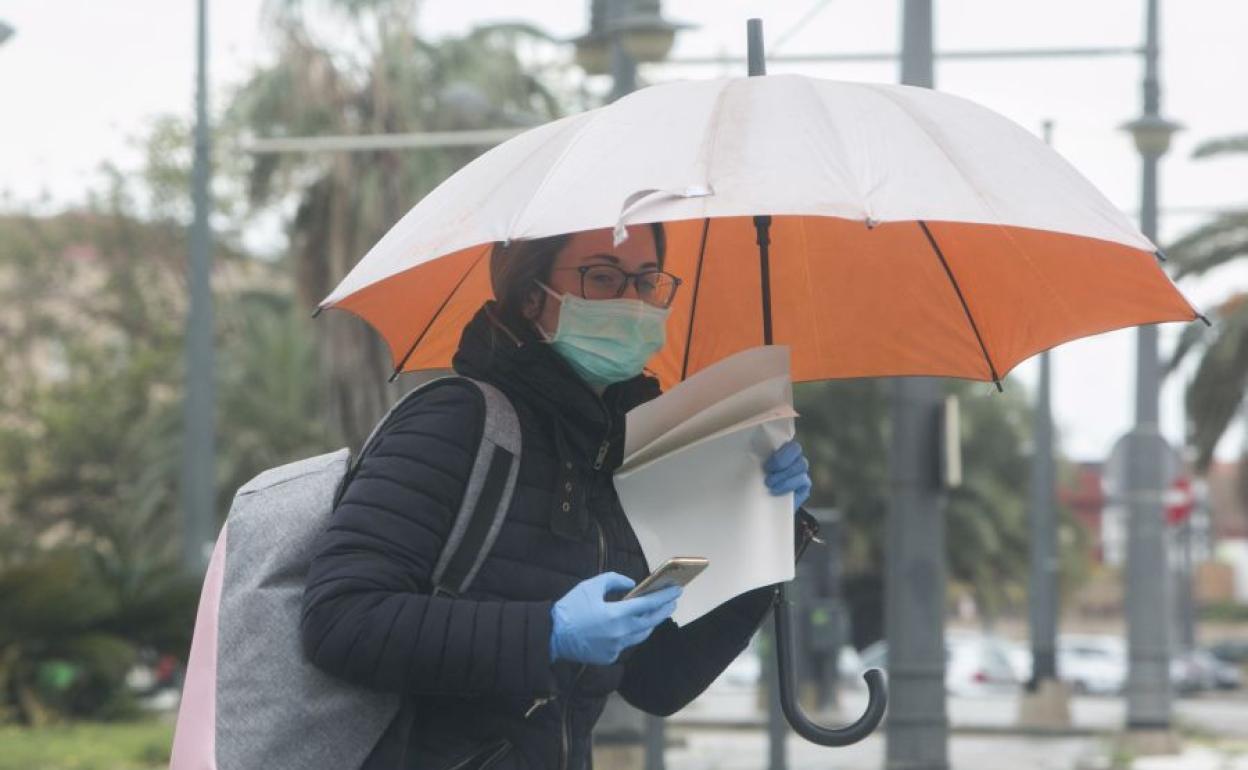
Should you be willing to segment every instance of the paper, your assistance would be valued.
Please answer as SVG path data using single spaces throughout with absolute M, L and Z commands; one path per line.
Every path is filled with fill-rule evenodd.
M 788 347 L 766 346 L 741 352 L 694 375 L 664 395 L 627 413 L 625 459 L 615 476 L 615 488 L 651 569 L 673 556 L 701 556 L 710 560 L 706 569 L 686 587 L 672 619 L 679 625 L 687 624 L 735 596 L 757 587 L 791 580 L 794 575 L 792 495 L 772 496 L 764 484 L 763 462 L 795 432 Z

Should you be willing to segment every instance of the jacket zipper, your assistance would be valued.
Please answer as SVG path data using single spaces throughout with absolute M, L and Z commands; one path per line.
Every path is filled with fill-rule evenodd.
M 610 439 L 613 423 L 611 411 L 607 406 L 601 397 L 597 398 L 602 407 L 606 423 L 606 430 L 593 465 L 593 470 L 601 470 L 610 448 Z
M 567 703 L 561 710 L 561 741 L 560 770 L 566 770 L 567 766 L 569 747 L 568 723 L 567 722 L 568 712 Z M 604 572 L 606 564 L 606 538 L 600 522 L 595 517 L 594 522 L 597 535 L 598 555 L 597 574 Z M 588 665 L 583 663 L 574 675 L 570 690 L 574 688 L 577 682 L 587 669 Z

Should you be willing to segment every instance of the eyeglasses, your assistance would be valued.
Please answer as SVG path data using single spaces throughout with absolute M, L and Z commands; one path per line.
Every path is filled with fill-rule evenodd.
M 660 308 L 669 308 L 681 283 L 681 279 L 669 273 L 657 270 L 645 270 L 635 273 L 629 273 L 613 265 L 602 264 L 560 268 L 554 268 L 560 270 L 576 270 L 580 273 L 581 297 L 592 300 L 622 298 L 630 282 L 634 285 L 639 298 L 647 303 Z

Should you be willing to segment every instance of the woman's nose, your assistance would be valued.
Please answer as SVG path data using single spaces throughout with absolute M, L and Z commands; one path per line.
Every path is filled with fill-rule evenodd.
M 630 279 L 625 281 L 624 293 L 620 296 L 624 298 L 637 299 L 641 299 L 639 289 L 636 281 Z

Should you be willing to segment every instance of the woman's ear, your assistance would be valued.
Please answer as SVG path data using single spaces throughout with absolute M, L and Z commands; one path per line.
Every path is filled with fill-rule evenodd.
M 522 316 L 531 321 L 535 321 L 541 315 L 544 305 L 544 297 L 542 292 L 536 288 L 531 288 L 525 295 L 521 307 Z

